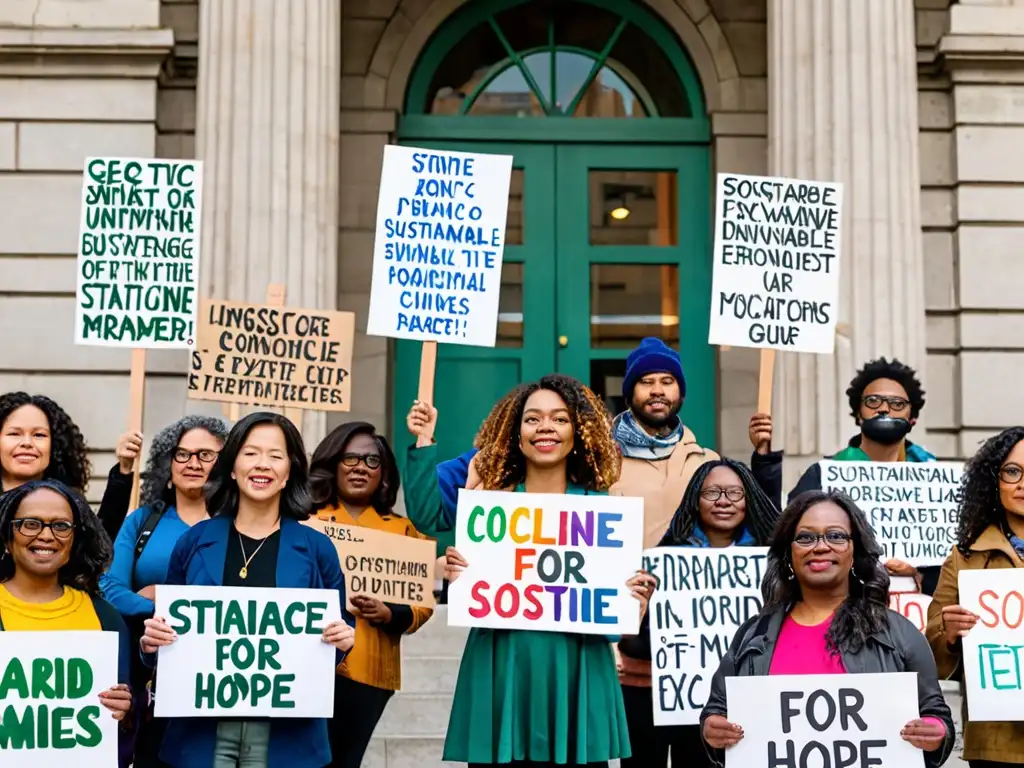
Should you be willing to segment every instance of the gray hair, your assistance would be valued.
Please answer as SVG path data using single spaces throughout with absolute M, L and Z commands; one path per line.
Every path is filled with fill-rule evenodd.
M 183 435 L 191 430 L 200 429 L 205 430 L 223 443 L 229 430 L 227 425 L 222 419 L 200 415 L 190 415 L 182 418 L 158 432 L 152 442 L 145 470 L 142 473 L 142 484 L 140 496 L 140 505 L 157 509 L 161 509 L 174 503 L 173 489 L 167 489 L 171 478 L 171 467 L 174 453 Z

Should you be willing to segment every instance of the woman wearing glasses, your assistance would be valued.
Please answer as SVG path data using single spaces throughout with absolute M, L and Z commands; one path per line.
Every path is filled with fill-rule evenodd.
M 959 605 L 958 579 L 961 570 L 1024 568 L 1024 427 L 1012 427 L 988 440 L 966 466 L 963 478 L 956 545 L 945 562 L 930 606 L 926 635 L 934 653 L 939 671 L 944 677 L 956 677 L 962 681 L 962 639 L 973 629 L 979 617 Z M 972 721 L 964 721 L 964 757 L 972 768 L 987 768 L 1024 764 L 1024 723 Z
M 333 768 L 359 768 L 373 732 L 390 698 L 401 685 L 400 642 L 402 636 L 416 631 L 431 617 L 432 609 L 383 602 L 370 596 L 355 595 L 350 598 L 356 613 L 355 647 L 339 667 L 336 680 L 334 717 L 329 724 Z M 376 433 L 374 426 L 365 422 L 352 422 L 339 426 L 321 442 L 312 457 L 310 478 L 312 495 L 318 519 L 350 526 L 367 527 L 393 534 L 423 538 L 407 519 L 394 513 L 400 482 L 395 456 L 385 438 Z
M 701 465 L 694 473 L 659 547 L 690 547 L 713 548 L 735 546 L 768 546 L 779 512 L 746 466 L 729 459 L 719 459 Z M 665 768 L 671 751 L 672 765 L 700 768 L 711 764 L 703 747 L 698 726 L 654 726 L 651 702 L 651 650 L 648 614 L 638 635 L 620 640 L 621 670 L 620 674 L 633 755 L 621 761 L 623 768 Z
M 763 611 L 740 627 L 713 678 L 711 692 L 701 715 L 702 736 L 718 762 L 724 763 L 723 752 L 743 739 L 743 723 L 729 721 L 725 679 L 734 676 L 917 672 L 919 716 L 902 726 L 901 738 L 923 751 L 927 768 L 941 766 L 953 749 L 955 734 L 951 714 L 941 692 L 930 647 L 918 629 L 899 614 L 888 609 L 888 574 L 880 561 L 881 549 L 862 511 L 845 495 L 835 492 L 810 491 L 796 498 L 781 515 L 773 535 L 762 585 Z
M 201 416 L 186 416 L 162 430 L 154 439 L 142 480 L 141 507 L 128 516 L 116 537 L 110 570 L 101 577 L 100 584 L 104 594 L 125 619 L 133 635 L 132 648 L 138 647 L 143 631 L 143 621 L 153 615 L 155 585 L 165 583 L 173 550 L 179 538 L 195 524 L 208 518 L 204 487 L 227 434 L 227 426 L 219 419 Z M 140 768 L 159 765 L 157 758 L 165 721 L 154 719 L 148 703 L 153 671 L 134 654 L 132 672 L 136 721 L 135 765 Z

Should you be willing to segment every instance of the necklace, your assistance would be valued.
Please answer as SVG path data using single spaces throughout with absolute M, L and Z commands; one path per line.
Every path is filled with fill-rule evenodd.
M 239 538 L 238 540 L 244 563 L 238 574 L 241 579 L 246 580 L 248 573 L 248 566 L 268 539 L 275 533 L 273 531 L 262 539 L 257 547 L 252 554 L 247 556 L 244 547 L 242 540 L 242 534 L 238 532 Z

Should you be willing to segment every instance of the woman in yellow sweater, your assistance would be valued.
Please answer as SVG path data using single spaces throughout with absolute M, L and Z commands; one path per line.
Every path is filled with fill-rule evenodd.
M 356 613 L 355 647 L 339 667 L 336 683 L 334 717 L 329 724 L 333 768 L 359 768 L 370 739 L 391 696 L 401 685 L 400 642 L 402 635 L 416 632 L 430 617 L 433 609 L 386 603 L 372 597 L 357 595 L 350 598 Z M 386 440 L 376 432 L 373 425 L 365 422 L 350 422 L 335 429 L 321 443 L 312 456 L 310 480 L 314 503 L 319 519 L 351 526 L 361 526 L 401 535 L 423 538 L 407 519 L 392 512 L 401 482 L 394 455 Z
M 35 480 L 18 486 L 0 497 L 0 631 L 67 631 L 80 630 L 115 631 L 119 634 L 118 685 L 99 694 L 102 703 L 120 722 L 130 710 L 131 698 L 128 684 L 130 643 L 127 628 L 116 609 L 99 597 L 98 579 L 112 557 L 110 543 L 97 518 L 81 495 L 58 480 Z

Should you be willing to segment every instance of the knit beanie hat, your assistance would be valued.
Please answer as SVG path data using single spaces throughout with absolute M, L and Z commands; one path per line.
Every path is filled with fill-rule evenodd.
M 631 403 L 634 386 L 641 378 L 652 373 L 668 373 L 675 377 L 679 385 L 681 397 L 685 397 L 686 385 L 679 354 L 668 346 L 660 339 L 653 337 L 647 337 L 642 340 L 637 348 L 632 351 L 627 358 L 626 370 L 623 385 L 623 394 L 627 407 Z

